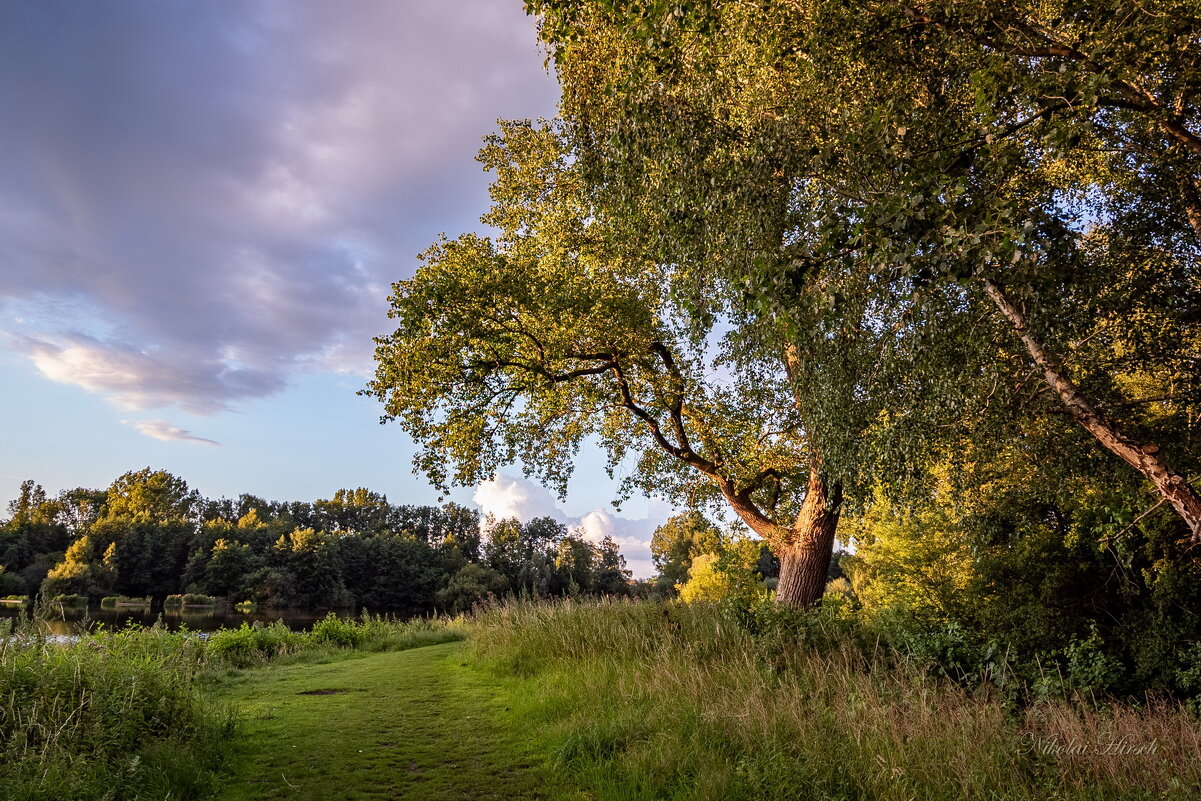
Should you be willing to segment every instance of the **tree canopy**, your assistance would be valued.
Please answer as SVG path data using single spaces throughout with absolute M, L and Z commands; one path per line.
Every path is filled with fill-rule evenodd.
M 751 315 L 786 327 L 798 350 L 797 383 L 810 436 L 821 442 L 827 467 L 847 480 L 904 475 L 965 418 L 1011 428 L 1014 417 L 1062 415 L 1138 471 L 1196 540 L 1201 502 L 1186 480 L 1195 469 L 1199 314 L 1197 194 L 1201 122 L 1196 102 L 1199 19 L 1195 5 L 1180 2 L 1072 4 L 959 2 L 607 2 L 547 0 L 533 3 L 563 88 L 562 112 L 589 182 L 603 189 L 598 203 L 658 260 L 683 266 L 698 293 L 720 280 L 743 287 Z

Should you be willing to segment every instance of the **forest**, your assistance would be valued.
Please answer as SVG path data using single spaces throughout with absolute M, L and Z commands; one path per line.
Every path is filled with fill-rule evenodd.
M 548 517 L 527 522 L 481 520 L 478 512 L 451 503 L 441 507 L 390 505 L 385 497 L 365 489 L 339 490 L 332 498 L 308 502 L 272 502 L 245 494 L 236 499 L 207 500 L 172 473 L 147 468 L 122 474 L 107 490 L 70 489 L 51 498 L 33 481 L 24 482 L 0 530 L 0 596 L 65 596 L 155 598 L 186 593 L 210 596 L 228 603 L 247 601 L 265 606 L 368 610 L 403 615 L 462 612 L 485 598 L 518 595 L 540 598 L 573 594 L 629 594 L 629 570 L 612 540 L 590 543 Z

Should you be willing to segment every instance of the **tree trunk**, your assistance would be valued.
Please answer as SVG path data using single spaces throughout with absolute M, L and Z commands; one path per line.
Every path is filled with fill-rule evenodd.
M 782 563 L 776 597 L 778 603 L 805 609 L 813 608 L 819 605 L 824 591 L 831 559 L 841 500 L 841 490 L 837 482 L 829 488 L 816 459 L 811 466 L 807 493 L 790 538 L 777 546 L 777 555 Z
M 1189 527 L 1193 542 L 1201 541 L 1201 500 L 1183 476 L 1172 470 L 1161 456 L 1157 445 L 1139 442 L 1124 434 L 1115 424 L 1104 417 L 1084 397 L 1063 370 L 1059 368 L 1038 339 L 1028 328 L 1023 314 L 992 281 L 984 280 L 985 291 L 1014 327 L 1034 361 L 1043 371 L 1046 383 L 1055 391 L 1070 416 L 1091 434 L 1107 449 L 1124 460 L 1146 477 Z

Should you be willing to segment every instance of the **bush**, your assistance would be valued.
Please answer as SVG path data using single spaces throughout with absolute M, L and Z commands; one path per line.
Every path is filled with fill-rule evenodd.
M 150 607 L 153 599 L 149 596 L 141 597 L 117 596 L 108 596 L 101 599 L 101 608 L 115 608 L 119 606 L 127 606 Z
M 237 667 L 243 667 L 268 660 L 303 648 L 307 640 L 306 635 L 292 631 L 279 620 L 269 625 L 244 623 L 236 629 L 222 629 L 211 634 L 206 641 L 207 649 L 214 655 Z
M 314 643 L 326 643 L 343 648 L 355 648 L 364 644 L 370 636 L 369 626 L 350 620 L 340 618 L 332 612 L 315 624 L 308 635 Z
M 858 622 L 853 606 L 836 602 L 810 614 L 769 604 L 562 603 L 515 603 L 483 610 L 471 622 L 473 651 L 479 663 L 518 683 L 525 724 L 557 733 L 556 763 L 598 801 L 672 798 L 741 800 L 823 798 L 868 801 L 914 797 L 929 801 L 1091 801 L 1096 798 L 1190 801 L 1201 796 L 1201 724 L 1181 707 L 1163 703 L 1090 705 L 1050 698 L 1025 708 L 1010 708 L 990 683 L 981 679 L 969 687 L 942 674 L 983 676 L 997 656 L 959 628 L 896 618 L 887 631 Z M 1077 653 L 1082 667 L 1097 666 L 1083 640 Z M 1109 743 L 1146 750 L 1107 754 Z M 1074 743 L 1084 751 L 1064 751 Z

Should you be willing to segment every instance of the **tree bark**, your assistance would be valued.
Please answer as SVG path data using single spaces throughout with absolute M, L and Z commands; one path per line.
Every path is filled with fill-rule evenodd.
M 781 562 L 781 569 L 776 597 L 778 603 L 809 610 L 819 605 L 824 592 L 831 559 L 841 500 L 841 491 L 838 482 L 829 487 L 816 459 L 811 466 L 807 493 L 800 512 L 787 541 L 777 544 L 776 550 Z
M 1051 357 L 1039 339 L 1029 330 L 1024 315 L 1005 295 L 1001 288 L 986 278 L 984 284 L 985 291 L 1013 326 L 1037 366 L 1042 369 L 1046 383 L 1055 391 L 1070 416 L 1091 434 L 1108 450 L 1121 458 L 1145 476 L 1190 528 L 1192 542 L 1201 542 L 1201 499 L 1182 476 L 1170 468 L 1154 444 L 1142 443 L 1126 435 L 1111 421 L 1102 416 Z

